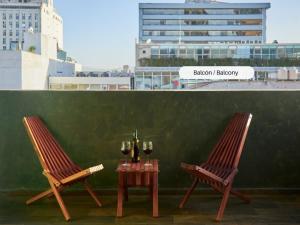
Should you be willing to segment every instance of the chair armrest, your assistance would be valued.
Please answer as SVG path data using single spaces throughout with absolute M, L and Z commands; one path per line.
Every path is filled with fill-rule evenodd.
M 206 170 L 199 166 L 195 165 L 188 164 L 184 163 L 181 163 L 181 167 L 185 170 L 191 171 L 191 172 L 193 171 L 197 173 L 199 173 L 205 176 L 206 177 L 218 182 L 223 183 L 224 183 L 224 179 L 223 179 L 211 172 Z
M 63 184 L 66 184 L 77 180 L 82 179 L 91 175 L 104 169 L 103 165 L 101 163 L 100 165 L 92 167 L 89 168 L 81 171 L 68 177 L 63 179 L 63 180 L 59 181 Z

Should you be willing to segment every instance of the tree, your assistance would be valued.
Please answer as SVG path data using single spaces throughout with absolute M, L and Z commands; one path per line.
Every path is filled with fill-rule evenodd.
M 30 46 L 28 50 L 29 52 L 34 53 L 35 53 L 36 49 L 36 47 L 34 46 Z

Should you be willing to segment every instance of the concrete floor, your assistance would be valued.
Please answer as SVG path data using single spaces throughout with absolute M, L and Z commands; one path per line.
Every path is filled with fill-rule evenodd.
M 160 209 L 160 218 L 155 219 L 151 217 L 152 210 L 150 201 L 147 196 L 139 195 L 129 195 L 129 202 L 125 203 L 124 208 L 125 217 L 120 219 L 115 218 L 116 208 L 116 195 L 101 196 L 103 208 L 97 208 L 91 198 L 87 195 L 83 194 L 65 193 L 63 197 L 72 217 L 71 222 L 65 222 L 58 206 L 54 198 L 42 200 L 30 206 L 25 206 L 24 201 L 31 196 L 26 194 L 0 193 L 0 225 L 30 225 L 63 224 L 89 225 L 120 224 L 133 225 L 140 224 L 144 225 L 149 224 L 162 224 L 191 225 L 202 224 L 204 225 L 217 224 L 214 219 L 220 202 L 220 195 L 201 194 L 193 195 L 187 204 L 185 209 L 181 210 L 177 208 L 182 196 L 176 195 L 160 195 L 159 199 Z M 223 222 L 218 224 L 239 225 L 260 225 L 265 224 L 269 225 L 300 224 L 300 195 L 272 195 L 251 195 L 253 200 L 251 204 L 244 204 L 234 197 L 231 197 L 227 208 L 225 214 Z

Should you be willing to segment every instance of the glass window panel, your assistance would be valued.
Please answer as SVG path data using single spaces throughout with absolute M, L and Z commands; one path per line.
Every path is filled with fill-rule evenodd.
M 197 50 L 197 54 L 200 55 L 204 54 L 203 53 L 203 49 L 202 48 L 198 48 Z
M 102 89 L 100 84 L 91 84 L 90 87 L 91 90 L 101 90 Z
M 76 84 L 64 84 L 64 89 L 67 90 L 76 90 L 78 87 L 78 85 Z
M 117 85 L 113 84 L 109 84 L 111 85 L 108 85 L 108 89 L 111 90 L 117 90 Z
M 160 51 L 161 56 L 163 54 L 169 54 L 169 48 L 161 48 Z
M 187 52 L 188 51 L 184 48 L 180 48 L 179 52 L 181 56 L 182 55 L 185 55 Z
M 171 76 L 162 76 L 162 88 L 167 89 L 172 88 L 171 81 Z
M 161 81 L 162 77 L 160 76 L 154 76 L 153 79 L 153 89 L 161 89 Z
M 144 89 L 152 89 L 152 76 L 145 76 L 144 79 Z
M 151 47 L 151 54 L 154 55 L 158 55 L 159 53 L 159 48 L 157 47 Z
M 62 90 L 63 89 L 63 85 L 61 84 L 57 84 L 53 83 L 55 84 L 50 84 L 50 89 L 55 90 Z
M 172 88 L 175 89 L 180 89 L 181 88 L 180 85 L 180 80 L 179 76 L 172 76 L 171 78 Z
M 88 90 L 89 88 L 89 84 L 79 84 L 78 87 L 79 90 Z
M 287 56 L 286 55 L 285 48 L 281 46 L 279 47 L 278 48 L 278 56 L 279 58 L 283 58 Z
M 294 49 L 294 53 L 300 53 L 300 46 L 295 46 Z
M 271 47 L 270 50 L 270 54 L 276 54 L 277 52 L 277 48 L 275 47 Z
M 138 89 L 143 89 L 144 88 L 143 81 L 143 76 L 139 75 L 135 75 L 135 88 Z
M 270 54 L 270 49 L 268 48 L 262 48 L 262 54 Z
M 123 84 L 122 85 L 118 85 L 118 89 L 121 90 L 129 90 L 130 89 L 129 85 Z
M 291 47 L 287 47 L 286 50 L 286 54 L 289 56 L 293 54 L 293 48 Z

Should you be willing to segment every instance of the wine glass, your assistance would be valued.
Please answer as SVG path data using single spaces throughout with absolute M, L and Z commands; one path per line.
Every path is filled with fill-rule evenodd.
M 152 141 L 146 142 L 145 140 L 143 143 L 143 151 L 147 156 L 147 163 L 146 161 L 145 166 L 152 166 L 151 162 L 150 164 L 150 158 L 149 160 L 150 155 L 153 151 L 153 145 Z
M 126 156 L 125 163 L 121 164 L 124 166 L 128 166 L 129 165 L 128 162 L 128 154 L 130 153 L 131 147 L 131 142 L 129 141 L 123 141 L 121 145 L 121 152 Z

